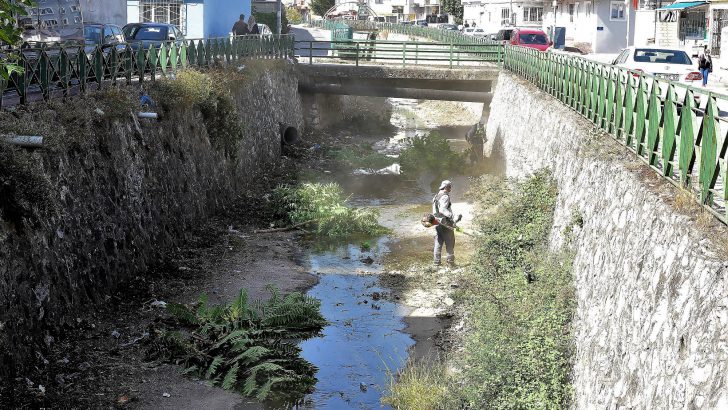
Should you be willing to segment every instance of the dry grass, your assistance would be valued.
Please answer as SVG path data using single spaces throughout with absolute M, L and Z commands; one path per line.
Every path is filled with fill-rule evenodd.
M 701 210 L 701 207 L 696 200 L 694 194 L 688 189 L 680 188 L 674 198 L 673 204 L 676 209 L 681 211 L 692 212 L 696 212 Z

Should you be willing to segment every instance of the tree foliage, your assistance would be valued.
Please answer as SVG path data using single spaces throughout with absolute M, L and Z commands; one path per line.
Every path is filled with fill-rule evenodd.
M 17 16 L 27 14 L 27 8 L 35 5 L 35 0 L 0 0 L 0 41 L 11 46 L 17 46 L 21 41 L 22 29 L 18 27 L 17 20 Z M 0 75 L 7 80 L 13 72 L 22 72 L 22 68 L 13 62 L 11 57 L 7 55 L 0 60 Z
M 288 19 L 288 21 L 292 24 L 301 24 L 303 21 L 303 17 L 298 9 L 294 7 L 288 7 L 286 10 L 286 15 Z
M 324 16 L 324 15 L 329 9 L 335 5 L 335 0 L 312 0 L 311 6 L 313 13 L 320 16 Z
M 455 19 L 456 24 L 461 24 L 463 21 L 463 15 L 464 11 L 463 6 L 461 0 L 443 0 L 442 3 L 443 10 L 450 15 L 452 15 Z

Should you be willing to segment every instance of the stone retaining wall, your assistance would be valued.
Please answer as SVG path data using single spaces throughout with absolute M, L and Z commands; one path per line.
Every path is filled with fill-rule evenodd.
M 571 246 L 575 252 L 574 271 L 578 307 L 574 323 L 576 352 L 573 374 L 575 394 L 574 407 L 579 409 L 728 408 L 728 281 L 726 277 L 726 229 L 684 199 L 676 201 L 683 194 L 609 137 L 594 130 L 590 123 L 562 104 L 519 78 L 504 73 L 500 76 L 492 104 L 487 129 L 490 147 L 499 147 L 505 159 L 508 176 L 519 178 L 545 167 L 552 170 L 560 189 L 551 239 L 552 247 Z
M 16 376 L 37 358 L 38 345 L 76 318 L 76 311 L 93 309 L 94 304 L 107 301 L 120 283 L 144 272 L 159 261 L 164 251 L 183 242 L 191 230 L 228 205 L 242 192 L 252 187 L 255 179 L 278 166 L 281 157 L 280 122 L 301 128 L 303 124 L 294 66 L 284 62 L 260 61 L 246 64 L 247 78 L 235 72 L 239 83 L 233 96 L 243 134 L 233 153 L 212 143 L 204 112 L 196 106 L 185 106 L 181 100 L 164 101 L 164 116 L 159 120 L 137 120 L 129 107 L 112 118 L 108 112 L 119 108 L 113 102 L 105 105 L 97 96 L 72 99 L 62 106 L 42 105 L 0 115 L 0 129 L 12 129 L 17 122 L 18 132 L 26 125 L 45 127 L 45 149 L 31 151 L 0 145 L 0 388 L 4 378 Z M 90 116 L 91 130 L 81 127 L 83 116 Z

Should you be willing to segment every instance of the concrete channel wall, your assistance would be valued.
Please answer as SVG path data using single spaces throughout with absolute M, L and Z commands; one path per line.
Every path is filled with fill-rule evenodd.
M 146 273 L 149 267 L 159 263 L 164 252 L 182 243 L 192 230 L 203 225 L 207 218 L 231 205 L 238 195 L 256 186 L 256 178 L 277 167 L 281 157 L 280 123 L 302 128 L 303 118 L 298 96 L 295 68 L 288 63 L 267 61 L 258 63 L 252 62 L 245 68 L 252 73 L 245 77 L 235 72 L 232 111 L 237 110 L 243 133 L 233 152 L 214 143 L 204 113 L 194 105 L 183 108 L 182 98 L 158 102 L 168 107 L 160 120 L 140 120 L 129 110 L 107 120 L 93 96 L 73 99 L 62 105 L 40 105 L 0 114 L 0 128 L 8 131 L 19 116 L 25 123 L 18 124 L 17 132 L 23 132 L 23 125 L 46 126 L 45 148 L 31 151 L 0 144 L 0 384 L 32 365 L 43 342 L 52 343 L 52 335 L 60 331 L 74 331 L 77 314 L 94 309 L 94 305 L 107 302 L 124 281 Z M 95 128 L 90 131 L 77 127 L 84 116 L 91 116 Z M 232 116 L 226 116 L 211 126 L 222 127 Z M 73 115 L 61 115 L 61 109 Z
M 528 83 L 510 74 L 502 73 L 498 81 L 487 127 L 489 145 L 504 155 L 508 177 L 522 178 L 544 167 L 552 170 L 560 189 L 551 240 L 552 247 L 570 246 L 575 253 L 574 270 L 578 307 L 575 319 L 574 407 L 579 409 L 728 408 L 728 281 L 726 277 L 726 228 L 679 199 L 679 191 L 609 137 L 596 132 L 588 121 Z

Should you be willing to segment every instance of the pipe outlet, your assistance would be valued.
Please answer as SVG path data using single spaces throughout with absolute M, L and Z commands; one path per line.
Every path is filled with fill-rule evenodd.
M 284 124 L 281 124 L 280 129 L 281 142 L 285 145 L 293 145 L 298 141 L 299 137 L 299 132 L 295 127 Z

